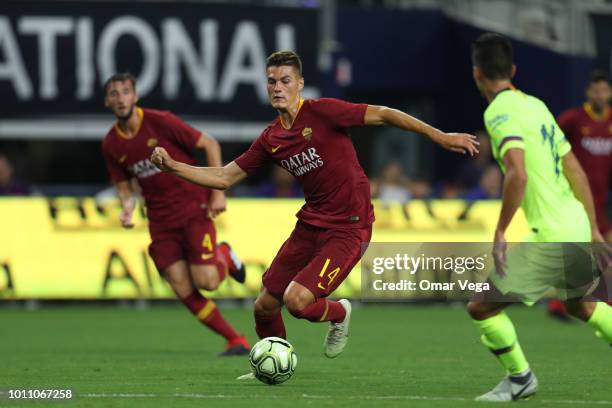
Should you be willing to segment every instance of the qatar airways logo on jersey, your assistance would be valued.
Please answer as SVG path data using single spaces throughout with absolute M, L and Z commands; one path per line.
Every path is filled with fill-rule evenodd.
M 593 155 L 600 155 L 605 156 L 609 155 L 612 151 L 612 139 L 600 137 L 584 137 L 581 141 L 582 147 Z
M 146 178 L 152 176 L 156 174 L 161 173 L 161 170 L 156 167 L 149 159 L 145 159 L 138 162 L 130 166 L 129 167 L 129 171 L 135 176 L 139 178 Z
M 291 156 L 287 159 L 281 161 L 281 166 L 296 176 L 300 176 L 312 170 L 323 166 L 324 164 L 323 160 L 317 153 L 315 148 L 312 147 L 300 153 Z

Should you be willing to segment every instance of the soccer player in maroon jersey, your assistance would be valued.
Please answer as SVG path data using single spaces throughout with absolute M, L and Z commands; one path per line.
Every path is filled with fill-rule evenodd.
M 332 358 L 341 353 L 347 343 L 351 306 L 348 300 L 333 301 L 326 299 L 347 276 L 359 259 L 370 240 L 374 216 L 368 179 L 359 163 L 347 129 L 354 126 L 375 125 L 388 125 L 423 134 L 452 151 L 472 154 L 477 153 L 477 143 L 473 135 L 444 133 L 402 112 L 385 107 L 350 103 L 341 100 L 324 98 L 303 100 L 299 95 L 304 85 L 301 61 L 295 53 L 287 51 L 273 53 L 267 60 L 267 90 L 271 104 L 280 114 L 261 134 L 244 154 L 224 167 L 195 167 L 176 160 L 162 147 L 154 149 L 152 160 L 160 169 L 202 186 L 224 190 L 258 170 L 271 160 L 291 173 L 302 183 L 306 202 L 297 215 L 298 221 L 291 235 L 281 248 L 263 278 L 263 288 L 255 303 L 254 312 L 257 335 L 262 338 L 270 336 L 287 337 L 281 314 L 283 304 L 293 316 L 315 322 L 330 322 L 330 328 L 325 341 L 325 356 Z
M 157 268 L 186 307 L 205 325 L 227 340 L 226 350 L 219 355 L 239 355 L 248 353 L 251 345 L 223 317 L 213 301 L 202 296 L 199 289 L 215 290 L 228 274 L 241 283 L 245 280 L 245 268 L 227 243 L 216 244 L 216 229 L 211 218 L 224 211 L 226 206 L 224 192 L 217 190 L 208 190 L 161 172 L 149 159 L 154 147 L 162 147 L 186 163 L 195 164 L 194 149 L 204 149 L 210 166 L 222 166 L 220 146 L 212 137 L 189 126 L 171 113 L 138 107 L 135 80 L 131 73 L 113 75 L 105 84 L 105 106 L 113 112 L 117 120 L 104 139 L 102 145 L 103 153 L 110 176 L 116 187 L 122 208 L 120 220 L 123 227 L 131 229 L 134 204 L 130 180 L 135 178 L 140 185 L 146 206 L 152 242 L 149 247 L 149 252 Z
M 576 156 L 586 172 L 593 195 L 599 229 L 608 242 L 612 242 L 612 231 L 606 212 L 606 204 L 612 167 L 612 116 L 609 105 L 612 94 L 610 80 L 603 72 L 594 72 L 591 76 L 586 92 L 587 99 L 583 106 L 564 111 L 558 118 L 558 123 L 568 139 Z
M 606 211 L 606 207 L 612 164 L 612 116 L 609 105 L 612 94 L 610 80 L 604 72 L 594 71 L 591 76 L 585 92 L 587 101 L 581 106 L 573 108 L 564 112 L 558 117 L 557 122 L 570 142 L 573 151 L 586 173 L 592 192 L 598 226 L 600 231 L 604 236 L 607 242 L 612 242 L 612 230 Z M 562 302 L 556 299 L 549 300 L 548 307 L 549 314 L 564 321 L 571 321 Z

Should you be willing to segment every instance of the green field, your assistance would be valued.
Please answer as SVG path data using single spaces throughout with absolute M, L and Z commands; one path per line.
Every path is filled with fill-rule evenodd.
M 326 327 L 285 316 L 289 337 L 298 354 L 299 362 L 295 377 L 280 386 L 268 386 L 256 381 L 238 382 L 235 377 L 248 371 L 246 358 L 219 359 L 214 356 L 223 346 L 222 340 L 204 329 L 180 306 L 165 305 L 143 310 L 113 307 L 46 307 L 33 311 L 0 307 L 0 389 L 71 388 L 77 396 L 70 402 L 12 402 L 2 396 L 0 406 L 159 407 L 370 407 L 374 406 L 463 407 L 499 405 L 473 402 L 472 398 L 494 386 L 502 375 L 502 370 L 479 342 L 476 331 L 461 307 L 439 306 L 366 306 L 354 309 L 350 344 L 344 354 L 332 361 L 322 355 L 322 341 Z M 612 349 L 595 337 L 591 329 L 581 324 L 562 324 L 547 318 L 541 308 L 517 307 L 509 312 L 516 324 L 523 347 L 540 380 L 540 393 L 522 406 L 612 406 Z M 250 310 L 232 309 L 224 313 L 251 340 L 255 340 Z

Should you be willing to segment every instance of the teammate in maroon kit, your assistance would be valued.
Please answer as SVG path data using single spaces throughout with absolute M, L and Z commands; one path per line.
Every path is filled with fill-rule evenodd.
M 606 204 L 612 168 L 612 116 L 609 105 L 612 94 L 610 87 L 610 80 L 603 72 L 593 71 L 585 92 L 587 100 L 582 106 L 566 110 L 556 119 L 560 127 L 572 146 L 572 150 L 586 173 L 592 191 L 599 230 L 608 242 L 612 242 L 612 232 L 606 211 Z M 571 321 L 563 303 L 556 299 L 551 299 L 548 303 L 548 314 L 564 321 Z
M 451 151 L 473 154 L 477 152 L 475 137 L 465 134 L 446 134 L 402 112 L 385 107 L 351 103 L 329 98 L 303 100 L 299 96 L 304 84 L 301 61 L 294 52 L 284 51 L 272 54 L 267 60 L 267 90 L 271 104 L 280 115 L 266 128 L 245 153 L 224 167 L 194 167 L 176 160 L 162 147 L 154 149 L 152 162 L 161 169 L 202 186 L 224 190 L 261 168 L 266 162 L 273 161 L 293 174 L 302 183 L 306 202 L 297 215 L 298 221 L 291 235 L 281 248 L 263 278 L 263 289 L 255 302 L 254 313 L 257 333 L 261 338 L 270 336 L 287 337 L 280 310 L 284 304 L 293 316 L 315 322 L 331 322 L 325 342 L 325 355 L 332 358 L 341 353 L 347 343 L 351 306 L 348 300 L 333 301 L 326 299 L 341 283 L 361 257 L 364 248 L 370 240 L 374 217 L 368 180 L 358 161 L 347 129 L 356 126 L 388 124 L 402 129 L 422 133 Z
M 567 110 L 559 116 L 558 123 L 568 139 L 576 156 L 586 172 L 593 195 L 599 229 L 608 242 L 612 242 L 612 231 L 606 212 L 606 206 L 610 177 L 612 169 L 612 115 L 610 111 L 609 104 L 612 94 L 609 78 L 601 72 L 593 72 L 586 90 L 587 100 L 583 106 Z
M 226 242 L 217 245 L 215 227 L 211 218 L 224 211 L 226 206 L 224 192 L 216 190 L 211 191 L 163 173 L 149 161 L 152 150 L 159 145 L 186 163 L 195 164 L 194 149 L 204 149 L 210 166 L 222 166 L 219 143 L 206 134 L 198 131 L 183 122 L 171 113 L 138 107 L 134 76 L 126 73 L 113 75 L 105 84 L 105 106 L 113 112 L 118 120 L 103 140 L 102 149 L 109 173 L 116 187 L 122 206 L 120 220 L 123 227 L 131 229 L 134 204 L 130 180 L 136 178 L 144 196 L 152 241 L 149 252 L 157 268 L 186 307 L 204 324 L 227 340 L 226 350 L 219 355 L 239 355 L 248 353 L 250 345 L 223 317 L 213 301 L 202 296 L 199 289 L 210 290 L 216 289 L 228 273 L 239 282 L 245 282 L 245 268 Z

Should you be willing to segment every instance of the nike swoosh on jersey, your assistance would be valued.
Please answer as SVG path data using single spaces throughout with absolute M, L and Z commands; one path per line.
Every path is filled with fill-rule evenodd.
M 278 145 L 280 146 L 272 147 L 271 151 L 273 152 L 271 153 L 275 153 L 281 146 L 282 145 Z
M 207 260 L 213 258 L 214 254 L 212 253 L 208 254 L 201 254 L 201 259 L 203 260 Z

